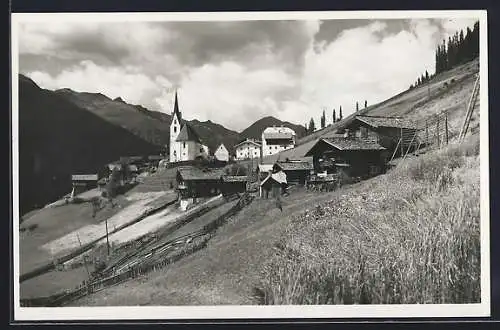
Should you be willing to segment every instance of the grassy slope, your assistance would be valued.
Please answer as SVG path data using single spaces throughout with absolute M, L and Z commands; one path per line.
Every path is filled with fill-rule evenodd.
M 467 144 L 457 145 L 425 155 L 416 161 L 406 163 L 389 174 L 375 178 L 355 189 L 348 190 L 341 196 L 297 215 L 278 243 L 279 251 L 266 265 L 261 294 L 263 304 L 300 304 L 399 303 L 403 304 L 420 303 L 478 303 L 480 298 L 480 231 L 479 137 L 475 135 Z
M 374 269 L 378 247 L 383 246 L 398 248 L 402 251 L 412 251 L 408 246 L 422 243 L 422 239 L 431 237 L 441 247 L 453 243 L 445 239 L 450 232 L 471 248 L 472 253 L 453 254 L 454 250 L 445 250 L 441 256 L 430 250 L 425 250 L 424 245 L 412 255 L 392 255 L 390 259 L 411 274 L 419 274 L 411 271 L 427 272 L 429 278 L 415 284 L 419 288 L 435 285 L 445 286 L 444 295 L 440 297 L 425 288 L 420 295 L 409 296 L 408 292 L 417 292 L 406 287 L 406 295 L 394 295 L 395 299 L 410 301 L 472 301 L 477 299 L 478 271 L 478 230 L 476 212 L 479 212 L 478 181 L 479 174 L 478 159 L 474 157 L 462 157 L 460 149 L 449 151 L 450 157 L 441 154 L 424 156 L 429 163 L 415 163 L 434 168 L 435 178 L 413 179 L 404 178 L 409 174 L 422 172 L 425 167 L 414 169 L 404 169 L 344 188 L 340 191 L 328 194 L 313 194 L 298 192 L 287 198 L 283 213 L 278 212 L 272 201 L 257 200 L 228 224 L 209 242 L 208 247 L 182 260 L 169 270 L 151 274 L 148 279 L 132 281 L 103 291 L 75 303 L 75 305 L 196 304 L 246 304 L 258 301 L 270 303 L 305 301 L 309 299 L 327 299 L 323 297 L 310 298 L 306 287 L 302 293 L 275 292 L 277 283 L 286 288 L 286 280 L 279 275 L 291 274 L 282 258 L 275 255 L 276 247 L 293 247 L 300 256 L 309 256 L 313 247 L 333 245 L 321 256 L 338 257 L 337 263 L 346 262 L 352 269 L 356 267 L 359 254 L 357 248 L 345 249 L 351 242 L 347 242 L 338 250 L 325 234 L 336 223 L 348 229 L 344 233 L 355 239 L 359 238 L 366 257 L 363 262 L 368 272 Z M 426 100 L 425 87 L 406 92 L 380 104 L 368 108 L 370 114 L 397 115 L 412 108 L 412 116 L 423 112 L 437 112 L 454 106 L 453 111 L 464 111 L 474 81 L 471 77 L 477 70 L 475 61 L 434 78 L 437 90 L 446 81 L 453 79 L 458 83 Z M 353 218 L 357 223 L 346 222 L 350 213 L 338 214 L 342 221 L 332 221 L 330 216 L 323 217 L 317 224 L 311 223 L 304 228 L 294 219 L 304 216 L 303 210 L 323 202 L 329 213 L 342 194 L 346 212 L 356 212 L 365 216 Z M 462 269 L 462 275 L 468 272 L 472 280 L 468 282 L 455 278 L 458 283 L 469 285 L 469 289 L 452 290 L 444 279 L 445 275 L 456 276 L 449 272 L 451 268 L 442 268 L 423 259 L 416 263 L 418 255 L 440 257 L 436 262 L 453 261 L 460 257 L 468 258 L 470 268 Z M 445 219 L 456 211 L 457 200 L 469 203 L 473 218 L 464 218 L 460 228 L 449 221 L 430 223 L 422 220 Z M 389 207 L 379 217 L 390 222 L 377 227 L 378 218 L 373 222 L 371 212 L 378 212 L 384 206 Z M 446 182 L 450 175 L 456 177 L 455 181 L 443 184 L 447 189 L 435 190 L 436 179 Z M 316 285 L 325 285 L 324 278 L 317 278 L 304 286 L 317 291 Z M 256 299 L 254 288 L 267 292 L 267 301 L 261 296 Z M 303 144 L 290 153 L 307 148 L 307 143 L 314 143 L 314 136 L 310 141 L 302 140 Z M 268 261 L 280 270 L 276 273 L 269 272 L 269 268 L 263 266 Z M 332 269 L 318 261 L 312 275 L 319 269 Z M 299 263 L 295 269 L 299 275 L 308 267 Z M 362 229 L 358 231 L 353 226 L 368 225 L 369 234 Z M 446 169 L 449 164 L 461 165 L 450 172 Z M 348 300 L 343 293 L 331 301 Z M 386 200 L 381 203 L 374 203 L 384 192 Z M 383 277 L 375 272 L 374 284 Z M 375 297 L 377 292 L 371 292 L 370 300 L 377 301 Z M 468 189 L 466 196 L 460 191 L 464 186 Z M 374 287 L 382 293 L 388 288 Z M 467 150 L 477 150 L 474 144 Z M 443 170 L 447 172 L 442 176 L 437 175 Z M 286 242 L 278 242 L 283 237 L 287 238 Z M 384 244 L 376 243 L 376 239 L 382 240 Z M 465 263 L 456 262 L 461 268 Z M 392 283 L 401 283 L 396 278 Z M 312 242 L 305 242 L 306 236 Z M 461 297 L 457 291 L 464 292 Z
M 356 115 L 391 116 L 404 116 L 416 120 L 448 110 L 450 115 L 449 120 L 449 126 L 451 131 L 459 131 L 466 111 L 466 107 L 473 89 L 475 75 L 479 70 L 479 63 L 477 59 L 434 77 L 429 83 L 422 86 L 399 94 L 385 101 L 368 107 L 346 117 L 341 121 L 313 133 L 297 141 L 298 147 L 270 156 L 264 157 L 264 163 L 273 163 L 279 156 L 281 159 L 302 157 L 312 147 L 317 139 L 334 133 L 338 130 L 341 130 L 353 120 Z M 477 127 L 479 123 L 478 117 L 478 111 L 473 115 L 472 128 Z M 475 106 L 479 107 L 479 101 Z M 454 82 L 450 83 L 453 78 Z

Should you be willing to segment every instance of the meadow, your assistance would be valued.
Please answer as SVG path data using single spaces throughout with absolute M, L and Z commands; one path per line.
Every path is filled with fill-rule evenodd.
M 265 263 L 263 278 L 254 290 L 260 304 L 375 304 L 480 303 L 480 198 L 479 135 L 474 135 L 461 144 L 451 144 L 445 148 L 430 152 L 410 161 L 408 160 L 386 174 L 372 179 L 335 196 L 331 199 L 293 216 L 279 240 L 275 241 L 273 257 Z

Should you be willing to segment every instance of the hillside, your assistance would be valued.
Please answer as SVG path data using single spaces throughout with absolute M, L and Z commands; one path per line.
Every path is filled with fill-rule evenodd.
M 271 116 L 268 116 L 258 120 L 252 124 L 240 133 L 242 141 L 247 138 L 252 139 L 256 139 L 260 140 L 263 130 L 268 127 L 276 126 L 280 126 L 282 125 L 289 128 L 293 129 L 296 133 L 298 138 L 305 136 L 305 128 L 300 125 L 296 125 L 289 122 L 283 121 Z
M 419 120 L 446 110 L 449 115 L 449 130 L 453 133 L 457 133 L 460 129 L 466 112 L 466 108 L 474 86 L 475 76 L 479 71 L 479 61 L 477 59 L 435 76 L 427 83 L 411 90 L 404 91 L 384 101 L 353 113 L 336 123 L 302 138 L 297 141 L 297 147 L 271 156 L 264 157 L 264 163 L 273 163 L 276 159 L 295 158 L 301 158 L 314 144 L 318 138 L 325 137 L 340 132 L 353 121 L 356 115 L 385 116 L 403 116 L 412 120 Z M 471 130 L 479 125 L 479 111 L 475 111 L 472 119 Z M 475 105 L 478 110 L 480 105 L 479 97 Z
M 171 115 L 166 113 L 156 111 L 152 111 L 140 105 L 129 104 L 125 102 L 120 98 L 112 99 L 100 93 L 95 93 L 77 92 L 66 88 L 57 90 L 55 92 L 75 104 L 97 115 L 113 124 L 117 125 L 126 129 L 145 140 L 153 144 L 160 146 L 168 145 L 170 140 L 169 131 Z M 198 134 L 202 140 L 213 152 L 218 147 L 220 143 L 224 143 L 228 148 L 232 148 L 239 140 L 239 134 L 220 125 L 209 121 L 201 122 L 197 120 L 188 121 Z M 181 102 L 180 107 L 181 112 L 183 111 Z M 169 112 L 172 109 L 164 109 Z
M 71 173 L 94 173 L 101 169 L 104 164 L 125 155 L 154 154 L 159 152 L 158 147 L 132 134 L 127 130 L 112 124 L 108 122 L 51 91 L 42 89 L 27 77 L 19 75 L 19 165 L 20 213 L 24 213 L 53 201 L 71 191 Z

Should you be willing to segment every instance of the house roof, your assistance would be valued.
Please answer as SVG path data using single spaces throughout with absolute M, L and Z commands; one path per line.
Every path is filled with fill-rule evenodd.
M 276 165 L 280 167 L 283 171 L 290 171 L 305 170 L 309 170 L 313 169 L 313 167 L 311 163 L 304 161 L 291 161 L 287 162 L 277 162 Z
M 293 135 L 291 132 L 278 132 L 266 133 L 264 132 L 263 136 L 266 140 L 271 139 L 292 139 Z
M 223 170 L 219 169 L 211 170 L 204 170 L 191 166 L 178 167 L 177 173 L 181 176 L 184 181 L 207 180 L 219 180 L 224 174 Z
M 368 125 L 376 128 L 379 127 L 386 127 L 407 128 L 416 128 L 416 124 L 406 119 L 399 117 L 393 117 L 371 116 L 356 116 L 355 119 L 360 121 Z
M 225 182 L 244 182 L 248 181 L 248 177 L 246 176 L 222 176 L 222 180 Z
M 368 140 L 347 138 L 325 138 L 321 140 L 340 150 L 385 150 L 385 148 L 376 142 Z
M 262 145 L 257 141 L 248 139 L 244 141 L 243 141 L 236 145 L 235 144 L 235 148 L 239 148 L 238 147 L 248 143 L 253 144 L 256 146 L 260 147 Z
M 271 180 L 271 179 L 279 183 L 287 183 L 287 178 L 286 174 L 282 171 L 279 172 L 270 174 L 261 182 L 261 186 L 269 180 Z
M 314 145 L 310 147 L 309 151 L 307 151 L 306 155 L 311 155 L 314 148 L 320 143 L 325 143 L 339 150 L 359 151 L 360 150 L 365 151 L 376 150 L 374 151 L 387 149 L 373 141 L 366 140 L 354 138 L 322 138 L 317 141 Z
M 192 141 L 196 142 L 201 143 L 200 139 L 198 135 L 195 131 L 189 124 L 185 123 L 180 131 L 178 136 L 176 140 L 177 142 L 188 141 Z

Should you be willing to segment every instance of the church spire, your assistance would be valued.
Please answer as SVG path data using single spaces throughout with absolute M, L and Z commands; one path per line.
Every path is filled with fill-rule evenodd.
M 181 113 L 179 109 L 178 103 L 178 99 L 177 90 L 175 92 L 174 108 L 173 112 L 173 116 L 172 119 L 175 116 L 177 116 L 179 122 L 181 121 L 182 117 L 181 118 Z

